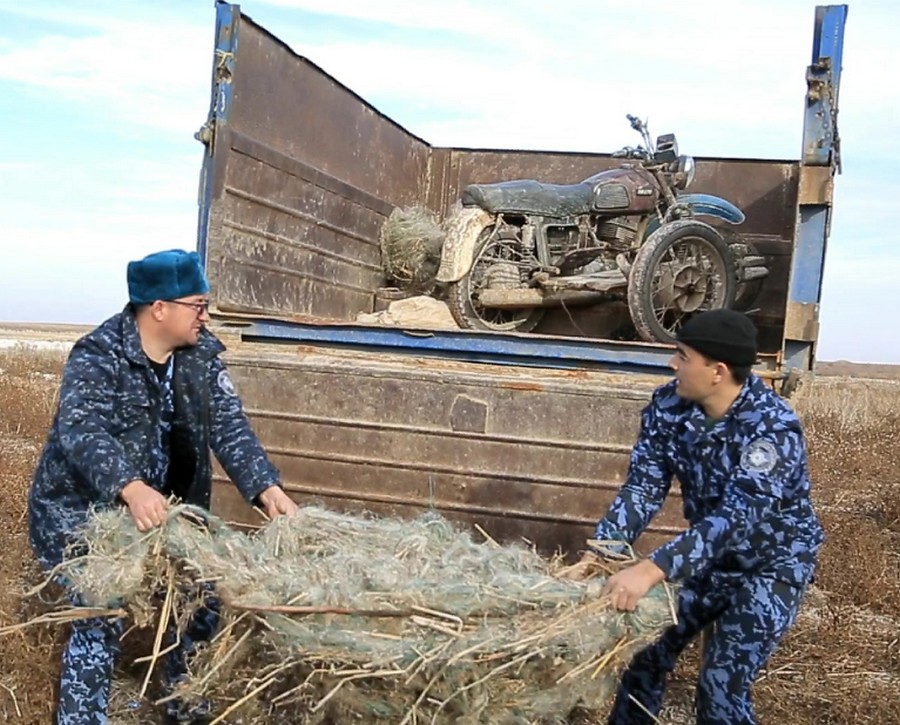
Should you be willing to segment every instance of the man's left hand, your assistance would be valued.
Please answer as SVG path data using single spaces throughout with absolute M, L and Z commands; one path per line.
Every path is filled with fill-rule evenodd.
M 634 611 L 639 600 L 643 598 L 652 587 L 666 578 L 664 572 L 650 560 L 644 560 L 619 572 L 608 579 L 601 593 L 603 595 L 610 595 L 613 606 L 619 611 Z
M 265 489 L 259 496 L 260 503 L 262 504 L 267 516 L 274 518 L 279 515 L 285 515 L 290 516 L 294 514 L 298 511 L 298 506 L 284 491 L 279 485 L 274 485 Z

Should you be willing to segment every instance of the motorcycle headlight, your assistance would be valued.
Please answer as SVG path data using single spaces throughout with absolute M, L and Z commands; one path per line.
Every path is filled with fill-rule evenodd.
M 685 190 L 694 180 L 696 169 L 696 165 L 693 157 L 682 155 L 678 159 L 676 172 L 679 177 L 678 187 Z

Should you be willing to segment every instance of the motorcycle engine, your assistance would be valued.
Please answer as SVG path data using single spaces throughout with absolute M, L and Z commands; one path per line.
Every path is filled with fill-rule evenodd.
M 624 252 L 632 249 L 637 235 L 638 217 L 616 217 L 603 220 L 597 225 L 596 235 L 599 240 L 608 243 L 615 251 Z

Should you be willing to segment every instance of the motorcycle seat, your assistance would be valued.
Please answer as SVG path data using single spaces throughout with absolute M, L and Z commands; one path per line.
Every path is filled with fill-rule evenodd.
M 547 184 L 531 180 L 512 180 L 497 183 L 468 185 L 462 193 L 461 200 L 463 206 L 476 206 L 492 213 L 519 213 L 553 217 L 568 217 L 588 213 L 591 209 L 593 185 L 585 182 L 568 185 Z

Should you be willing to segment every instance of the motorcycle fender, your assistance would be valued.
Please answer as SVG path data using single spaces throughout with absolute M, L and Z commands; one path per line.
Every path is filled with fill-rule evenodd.
M 445 283 L 456 282 L 462 279 L 469 271 L 472 263 L 476 245 L 483 229 L 495 221 L 493 215 L 477 207 L 464 207 L 447 221 L 447 233 L 442 248 L 441 261 L 436 278 L 438 282 Z
M 696 216 L 711 216 L 735 225 L 743 223 L 745 219 L 745 215 L 739 208 L 729 201 L 723 198 L 708 194 L 697 193 L 678 196 L 677 201 L 690 207 Z

